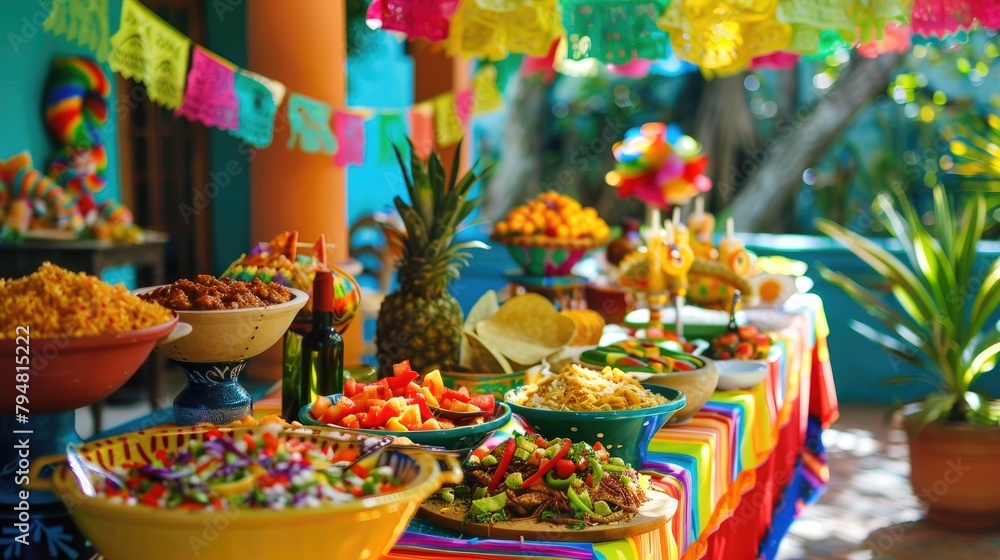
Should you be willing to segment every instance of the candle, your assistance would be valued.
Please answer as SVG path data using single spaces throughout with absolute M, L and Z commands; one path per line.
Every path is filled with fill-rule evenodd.
M 674 237 L 672 244 L 685 246 L 690 244 L 690 235 L 689 228 L 682 223 L 680 215 L 681 214 L 680 207 L 675 206 L 673 210 L 672 223 L 671 221 Z
M 692 234 L 699 243 L 711 244 L 712 240 L 712 236 L 715 226 L 715 219 L 712 214 L 704 212 L 704 198 L 700 196 L 695 199 L 695 210 L 688 220 L 688 225 Z
M 654 208 L 650 211 L 651 224 L 647 246 L 648 272 L 648 291 L 652 294 L 656 294 L 664 292 L 666 288 L 666 282 L 663 274 L 661 256 L 664 244 L 660 209 Z
M 719 246 L 719 260 L 725 265 L 739 275 L 746 275 L 750 269 L 750 261 L 749 254 L 745 249 L 744 244 L 734 236 L 734 217 L 728 217 L 726 227 L 726 236 L 721 239 Z

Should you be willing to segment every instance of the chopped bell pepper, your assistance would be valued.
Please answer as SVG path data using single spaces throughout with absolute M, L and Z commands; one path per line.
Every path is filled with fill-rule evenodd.
M 534 474 L 524 481 L 522 488 L 527 488 L 542 481 L 545 474 L 554 467 L 559 460 L 564 458 L 569 451 L 572 443 L 569 439 L 565 439 L 561 447 L 550 460 L 539 465 L 539 469 Z
M 552 471 L 548 471 L 544 477 L 546 485 L 554 489 L 560 490 L 564 490 L 572 487 L 573 483 L 577 478 L 576 472 L 570 474 L 569 478 L 558 478 L 554 476 Z
M 513 457 L 516 446 L 514 439 L 509 439 L 506 443 L 505 449 L 502 457 L 499 462 L 498 466 L 491 479 L 488 489 L 489 494 L 494 492 L 494 491 L 504 479 L 507 470 Z
M 567 490 L 568 499 L 572 507 L 579 512 L 592 515 L 596 515 L 595 514 L 589 503 L 589 495 L 585 491 L 579 494 L 578 495 L 571 485 Z

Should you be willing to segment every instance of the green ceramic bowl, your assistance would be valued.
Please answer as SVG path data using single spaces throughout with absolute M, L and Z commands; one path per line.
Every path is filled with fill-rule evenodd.
M 556 437 L 568 438 L 573 441 L 585 441 L 591 444 L 600 441 L 612 455 L 620 457 L 635 468 L 640 468 L 645 458 L 651 438 L 674 414 L 685 406 L 686 398 L 682 392 L 672 388 L 643 384 L 645 388 L 668 399 L 668 403 L 649 408 L 619 411 L 585 412 L 561 411 L 526 407 L 510 401 L 517 391 L 509 391 L 504 398 L 514 413 L 533 429 L 548 439 Z
M 438 430 L 397 431 L 364 429 L 354 429 L 348 430 L 338 426 L 334 426 L 343 431 L 350 432 L 358 432 L 381 436 L 390 435 L 398 437 L 406 437 L 416 444 L 442 447 L 449 450 L 471 451 L 477 447 L 497 430 L 509 422 L 512 414 L 511 409 L 506 403 L 497 402 L 497 407 L 492 418 L 482 424 Z M 309 411 L 311 404 L 303 406 L 300 410 L 299 419 L 305 426 L 331 426 L 311 417 Z M 336 394 L 327 397 L 335 403 L 341 398 L 342 394 Z
M 477 373 L 441 370 L 441 374 L 444 385 L 448 388 L 457 390 L 464 386 L 471 394 L 492 394 L 499 400 L 503 399 L 505 393 L 511 390 L 516 389 L 526 384 L 526 371 L 520 371 L 509 373 Z

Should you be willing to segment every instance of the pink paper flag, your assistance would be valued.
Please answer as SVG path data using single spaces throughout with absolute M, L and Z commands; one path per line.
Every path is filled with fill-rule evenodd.
M 434 121 L 433 109 L 431 105 L 427 103 L 423 103 L 412 107 L 410 114 L 411 131 L 413 144 L 417 155 L 422 159 L 427 158 L 432 150 L 435 142 Z
M 537 57 L 525 55 L 522 59 L 520 70 L 522 76 L 527 76 L 540 75 L 544 84 L 551 83 L 555 78 L 556 71 L 554 67 L 557 52 L 560 41 L 553 42 L 547 55 L 542 57 Z
M 475 100 L 473 92 L 471 89 L 466 89 L 458 93 L 455 98 L 456 109 L 457 115 L 462 127 L 465 128 L 467 125 L 474 108 Z
M 196 45 L 193 52 L 192 60 L 182 103 L 175 111 L 175 115 L 180 115 L 194 121 L 198 121 L 207 126 L 213 126 L 223 130 L 236 130 L 239 126 L 239 103 L 235 88 L 235 67 L 222 59 Z
M 912 8 L 912 31 L 918 35 L 943 37 L 960 29 L 967 29 L 973 24 L 973 17 L 970 6 L 971 2 L 964 0 L 914 0 Z
M 1000 29 L 1000 0 L 979 0 L 973 4 L 972 8 L 975 16 L 983 27 L 994 30 Z
M 333 127 L 339 149 L 333 157 L 334 164 L 341 168 L 350 165 L 363 166 L 365 159 L 366 140 L 365 131 L 365 124 L 366 120 L 363 115 L 349 111 L 337 110 L 333 118 Z
M 411 38 L 424 37 L 433 41 L 441 41 L 448 37 L 450 29 L 450 19 L 454 14 L 457 8 L 459 0 L 374 0 L 368 11 L 368 16 L 371 20 L 376 13 L 384 30 L 403 32 Z
M 792 68 L 796 66 L 800 59 L 799 54 L 779 51 L 773 53 L 753 58 L 750 64 L 751 70 L 768 69 L 783 70 Z

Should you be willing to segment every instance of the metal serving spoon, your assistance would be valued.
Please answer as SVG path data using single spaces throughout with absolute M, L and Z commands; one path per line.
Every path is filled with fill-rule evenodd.
M 740 290 L 735 290 L 733 296 L 731 307 L 730 319 L 728 327 L 728 332 L 738 332 L 738 325 L 736 319 L 736 309 L 741 297 L 741 293 Z
M 119 488 L 125 488 L 125 483 L 119 476 L 88 460 L 81 454 L 77 447 L 72 444 L 67 444 L 66 451 L 67 461 L 71 471 L 79 482 L 82 492 L 89 497 L 97 497 L 97 492 L 89 473 L 96 473 L 117 486 Z

